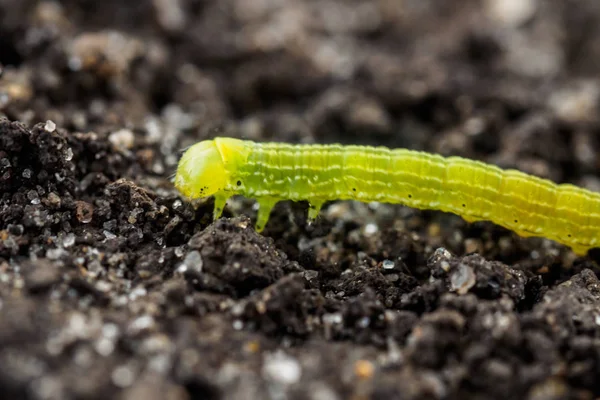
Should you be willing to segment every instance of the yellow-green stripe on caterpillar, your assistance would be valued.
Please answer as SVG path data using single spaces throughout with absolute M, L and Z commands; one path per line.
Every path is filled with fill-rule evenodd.
M 457 157 L 446 157 L 417 151 L 379 147 L 331 145 L 294 145 L 279 143 L 258 143 L 230 138 L 217 138 L 196 143 L 186 151 L 179 162 L 175 178 L 175 187 L 191 200 L 215 195 L 214 219 L 220 217 L 227 199 L 236 194 L 256 199 L 259 206 L 256 228 L 260 232 L 267 223 L 272 208 L 279 200 L 308 201 L 310 205 L 308 218 L 312 221 L 316 218 L 323 203 L 330 200 L 356 200 L 364 202 L 378 202 L 397 203 L 420 209 L 434 209 L 458 214 L 468 221 L 488 220 L 507 228 L 522 236 L 538 236 L 548 238 L 569 246 L 579 255 L 584 255 L 590 249 L 600 245 L 600 194 L 568 184 L 558 184 L 514 170 L 504 170 L 492 165 Z

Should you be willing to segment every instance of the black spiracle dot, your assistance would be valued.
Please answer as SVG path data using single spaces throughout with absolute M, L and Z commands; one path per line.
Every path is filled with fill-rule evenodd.
M 236 186 L 241 186 L 242 184 L 242 183 L 239 179 L 236 184 L 238 185 Z
M 514 223 L 518 223 L 518 220 L 516 219 L 515 218 Z
M 570 234 L 566 235 L 570 238 L 573 236 Z
M 412 194 L 408 194 L 408 198 L 412 198 Z
M 356 188 L 352 188 L 353 191 L 356 191 Z
M 464 204 L 463 202 L 462 207 L 465 208 L 466 206 L 465 202 Z

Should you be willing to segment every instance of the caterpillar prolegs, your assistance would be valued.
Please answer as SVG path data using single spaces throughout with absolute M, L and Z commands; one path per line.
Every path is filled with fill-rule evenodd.
M 374 201 L 401 204 L 420 209 L 433 209 L 454 213 L 469 221 L 488 220 L 507 228 L 522 236 L 538 236 L 548 238 L 569 246 L 579 255 L 583 255 L 590 249 L 600 245 L 600 194 L 568 184 L 559 184 L 514 170 L 504 170 L 492 165 L 457 157 L 446 157 L 413 150 L 349 145 L 294 145 L 279 143 L 259 143 L 230 138 L 217 138 L 196 143 L 185 152 L 179 163 L 175 179 L 175 187 L 191 200 L 215 195 L 214 219 L 220 217 L 227 199 L 236 194 L 256 199 L 259 207 L 256 225 L 257 232 L 263 229 L 275 204 L 281 200 L 307 200 L 311 206 L 308 213 L 309 221 L 316 218 L 322 205 L 329 200 L 356 200 L 364 202 Z

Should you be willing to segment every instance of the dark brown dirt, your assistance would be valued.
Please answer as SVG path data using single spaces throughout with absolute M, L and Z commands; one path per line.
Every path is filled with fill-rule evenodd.
M 600 3 L 596 1 L 473 0 L 457 1 L 201 0 L 63 1 L 3 0 L 0 9 L 0 399 L 56 399 L 592 399 L 600 397 L 600 285 L 595 254 L 580 259 L 560 245 L 541 238 L 524 239 L 489 223 L 469 224 L 453 215 L 389 205 L 336 202 L 326 205 L 316 226 L 306 225 L 306 204 L 279 203 L 263 235 L 252 229 L 252 200 L 231 200 L 223 218 L 212 224 L 210 201 L 195 209 L 176 193 L 169 181 L 183 147 L 217 134 L 261 140 L 328 143 L 337 142 L 405 147 L 473 158 L 600 190 Z

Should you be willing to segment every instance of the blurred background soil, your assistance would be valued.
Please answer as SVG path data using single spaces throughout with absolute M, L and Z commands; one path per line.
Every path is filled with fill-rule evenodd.
M 599 190 L 600 4 L 597 0 L 214 0 L 60 1 L 0 0 L 0 343 L 0 399 L 34 399 L 592 399 L 600 397 L 600 284 L 593 255 L 579 258 L 562 246 L 541 238 L 523 239 L 490 223 L 468 224 L 457 216 L 390 205 L 331 201 L 314 227 L 306 224 L 306 204 L 279 203 L 263 235 L 255 234 L 251 220 L 257 214 L 250 199 L 233 199 L 221 220 L 211 222 L 212 200 L 195 210 L 169 183 L 182 149 L 199 140 L 219 135 L 297 143 L 353 143 L 411 148 L 481 160 L 563 182 Z

